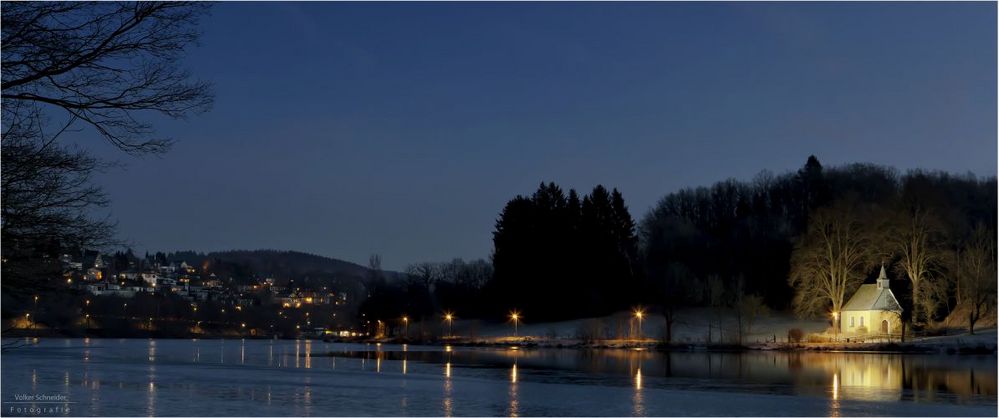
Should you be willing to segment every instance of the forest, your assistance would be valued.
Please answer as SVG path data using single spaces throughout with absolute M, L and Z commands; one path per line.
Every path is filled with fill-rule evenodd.
M 514 308 L 535 322 L 599 316 L 640 306 L 666 317 L 667 332 L 682 308 L 712 306 L 760 308 L 791 312 L 803 317 L 824 317 L 839 309 L 859 285 L 874 278 L 881 264 L 886 267 L 908 324 L 919 330 L 958 312 L 969 326 L 995 308 L 996 179 L 917 170 L 900 174 L 893 168 L 871 164 L 852 164 L 826 168 L 812 155 L 800 169 L 778 175 L 764 171 L 750 181 L 724 180 L 707 187 L 688 188 L 667 194 L 636 224 L 620 192 L 597 185 L 587 196 L 544 182 L 531 196 L 516 196 L 502 208 L 494 228 L 492 261 L 423 263 L 408 267 L 406 280 L 378 281 L 361 310 L 374 317 L 434 317 L 446 311 L 468 318 L 502 319 Z

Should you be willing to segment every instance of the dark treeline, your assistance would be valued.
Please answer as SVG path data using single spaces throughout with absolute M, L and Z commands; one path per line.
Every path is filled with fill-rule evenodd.
M 911 171 L 901 175 L 891 168 L 872 164 L 855 164 L 826 168 L 813 156 L 798 170 L 779 175 L 763 172 L 750 181 L 725 180 L 708 187 L 683 189 L 665 196 L 635 225 L 620 192 L 597 186 L 586 196 L 544 182 L 532 196 L 516 196 L 505 205 L 495 225 L 492 271 L 487 275 L 484 261 L 478 279 L 461 285 L 439 273 L 449 263 L 423 263 L 409 267 L 404 283 L 389 280 L 374 288 L 366 307 L 372 315 L 391 317 L 408 314 L 426 316 L 454 310 L 459 316 L 500 319 L 516 308 L 529 322 L 596 316 L 640 305 L 663 315 L 667 321 L 666 338 L 680 308 L 708 306 L 751 311 L 760 306 L 807 315 L 825 315 L 841 306 L 810 294 L 821 282 L 793 280 L 796 263 L 802 273 L 809 248 L 819 244 L 806 232 L 831 227 L 825 223 L 849 222 L 858 232 L 864 261 L 843 272 L 849 279 L 843 296 L 847 299 L 861 282 L 874 276 L 882 262 L 891 270 L 895 292 L 908 313 L 921 312 L 923 324 L 946 317 L 962 300 L 961 292 L 969 242 L 996 241 L 996 180 L 939 172 Z M 974 268 L 987 274 L 994 269 L 994 258 L 987 257 Z M 910 236 L 919 237 L 920 249 L 905 245 Z M 911 256 L 926 253 L 931 255 L 920 262 Z
M 466 261 L 460 258 L 447 262 L 424 262 L 408 265 L 403 279 L 386 276 L 380 266 L 380 257 L 373 255 L 369 264 L 368 295 L 359 309 L 363 317 L 386 321 L 390 327 L 387 333 L 398 332 L 403 316 L 423 327 L 424 320 L 436 323 L 444 312 L 457 312 L 464 318 L 488 316 L 489 312 L 482 303 L 488 299 L 482 289 L 493 276 L 492 264 L 485 260 Z M 422 336 L 437 329 L 413 329 L 411 336 Z M 361 325 L 375 326 L 369 322 Z
M 495 248 L 492 263 L 482 260 L 467 263 L 459 259 L 445 263 L 417 263 L 406 268 L 408 279 L 402 282 L 389 280 L 376 281 L 368 301 L 363 307 L 365 314 L 394 319 L 404 314 L 414 318 L 438 317 L 442 312 L 455 312 L 458 317 L 501 319 L 514 310 L 524 312 L 529 321 L 555 320 L 606 314 L 630 305 L 640 283 L 637 241 L 635 225 L 619 191 L 596 186 L 589 195 L 581 196 L 574 190 L 564 191 L 554 183 L 542 184 L 533 195 L 516 197 L 507 203 L 496 223 L 494 235 Z
M 789 284 L 795 248 L 803 249 L 812 244 L 803 236 L 816 213 L 830 213 L 833 206 L 856 208 L 857 224 L 868 239 L 862 250 L 870 262 L 861 269 L 860 275 L 876 273 L 875 264 L 884 263 L 890 266 L 904 255 L 890 244 L 904 232 L 903 226 L 912 212 L 932 214 L 935 234 L 930 245 L 941 254 L 932 269 L 944 270 L 947 249 L 958 248 L 979 224 L 994 234 L 996 214 L 996 179 L 980 180 L 972 176 L 958 176 L 937 172 L 913 171 L 900 176 L 891 168 L 869 164 L 853 164 L 826 170 L 813 155 L 800 170 L 778 176 L 763 172 L 750 182 L 728 180 L 706 187 L 682 190 L 664 197 L 641 221 L 642 256 L 650 284 L 656 288 L 658 303 L 667 314 L 676 307 L 718 304 L 719 282 L 722 296 L 729 304 L 746 295 L 761 295 L 766 304 L 775 309 L 789 308 L 797 293 Z M 904 305 L 912 306 L 904 280 L 902 288 L 896 291 Z M 897 267 L 898 279 L 907 274 Z M 798 313 L 818 313 L 804 309 Z M 847 299 L 853 289 L 846 289 Z
M 599 184 L 587 195 L 580 197 L 574 189 L 565 192 L 554 183 L 544 184 L 530 197 L 519 196 L 507 203 L 495 225 L 493 262 L 496 276 L 486 287 L 495 311 L 502 312 L 511 309 L 524 310 L 534 320 L 563 319 L 605 314 L 622 308 L 633 301 L 639 282 L 636 272 L 637 242 L 635 224 L 618 189 L 609 191 Z

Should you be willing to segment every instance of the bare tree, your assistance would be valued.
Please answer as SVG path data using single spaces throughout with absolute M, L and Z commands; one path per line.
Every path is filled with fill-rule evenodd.
M 796 292 L 793 304 L 798 315 L 813 315 L 840 312 L 848 296 L 863 282 L 866 270 L 872 265 L 878 254 L 875 244 L 877 234 L 875 226 L 862 222 L 858 206 L 850 201 L 841 201 L 832 206 L 818 209 L 810 219 L 806 233 L 794 248 L 791 259 L 791 273 L 789 282 Z
M 410 281 L 414 282 L 430 291 L 433 284 L 440 280 L 441 270 L 437 264 L 429 262 L 422 262 L 407 266 L 406 271 Z
M 718 331 L 718 341 L 724 341 L 724 334 L 722 325 L 724 313 L 723 310 L 728 304 L 726 300 L 726 291 L 724 283 L 720 277 L 716 275 L 709 275 L 707 282 L 707 293 L 706 298 L 712 309 L 712 313 L 714 317 Z M 712 325 L 709 318 L 708 331 L 708 343 L 712 342 Z
M 45 285 L 59 276 L 61 269 L 58 260 L 59 251 L 65 247 L 77 248 L 98 247 L 111 243 L 112 224 L 105 219 L 93 219 L 89 212 L 95 208 L 107 206 L 108 201 L 104 193 L 97 187 L 90 184 L 91 177 L 100 167 L 99 161 L 76 148 L 61 145 L 52 139 L 44 141 L 37 115 L 29 113 L 10 117 L 3 133 L 3 143 L 0 152 L 3 163 L 0 167 L 0 231 L 3 241 L 2 251 L 4 280 L 2 285 L 7 291 L 26 287 L 29 279 L 35 279 L 36 285 Z
M 740 292 L 737 300 L 734 304 L 737 320 L 739 336 L 738 340 L 739 344 L 743 343 L 746 336 L 752 332 L 752 328 L 758 318 L 769 315 L 769 308 L 763 303 L 763 298 L 758 295 L 744 295 Z
M 910 280 L 912 289 L 912 306 L 911 321 L 917 325 L 923 324 L 936 308 L 940 297 L 938 290 L 942 287 L 933 281 L 938 277 L 946 256 L 944 249 L 939 245 L 942 233 L 942 229 L 936 218 L 928 211 L 917 207 L 898 215 L 890 230 L 887 239 L 893 250 L 900 258 L 897 268 Z
M 69 125 L 78 121 L 90 125 L 104 138 L 117 147 L 129 153 L 157 152 L 165 150 L 169 143 L 166 139 L 149 137 L 153 132 L 151 124 L 138 120 L 141 112 L 156 112 L 178 119 L 191 113 L 207 110 L 212 100 L 208 83 L 190 80 L 190 75 L 176 64 L 180 54 L 198 38 L 197 22 L 206 9 L 206 4 L 179 2 L 3 2 L 2 7 L 4 22 L 2 29 L 2 96 L 5 108 L 22 103 L 36 104 L 65 115 Z
M 378 254 L 373 254 L 369 256 L 368 269 L 368 276 L 372 283 L 381 283 L 384 279 L 384 273 L 382 269 L 381 263 L 381 256 Z
M 997 266 L 996 261 L 996 233 L 983 225 L 977 225 L 971 237 L 958 252 L 956 259 L 958 264 L 955 268 L 960 286 L 958 306 L 967 310 L 969 333 L 974 334 L 974 324 L 985 315 L 995 311 Z
M 208 8 L 205 4 L 172 2 L 3 2 L 0 47 L 2 54 L 0 93 L 2 100 L 2 226 L 4 287 L 9 288 L 23 279 L 40 278 L 58 269 L 53 256 L 68 247 L 91 247 L 111 242 L 113 225 L 105 220 L 91 218 L 93 209 L 107 205 L 107 198 L 91 181 L 92 175 L 106 165 L 79 148 L 65 145 L 61 137 L 82 127 L 91 127 L 102 137 L 122 151 L 133 154 L 165 151 L 170 141 L 153 137 L 152 125 L 141 119 L 152 112 L 176 118 L 207 110 L 213 100 L 207 83 L 195 81 L 177 64 L 180 53 L 197 39 L 196 23 Z
M 681 263 L 671 262 L 668 266 L 662 280 L 655 284 L 658 288 L 654 290 L 657 296 L 654 300 L 658 301 L 659 308 L 664 319 L 664 326 L 663 337 L 666 344 L 672 344 L 673 330 L 681 314 L 681 308 L 701 302 L 703 285 L 699 285 L 699 280 L 690 269 Z

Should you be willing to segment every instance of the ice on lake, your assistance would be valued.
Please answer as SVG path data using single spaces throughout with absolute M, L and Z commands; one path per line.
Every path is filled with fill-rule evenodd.
M 996 356 L 956 356 L 887 354 L 750 352 L 744 353 L 667 353 L 625 350 L 525 349 L 345 344 L 305 340 L 155 340 L 133 339 L 41 339 L 35 344 L 2 353 L 3 415 L 24 415 L 27 407 L 61 406 L 56 415 L 90 416 L 141 415 L 263 415 L 326 416 L 347 415 L 512 416 L 821 415 L 838 416 L 925 415 L 996 416 Z M 19 403 L 15 395 L 65 395 L 65 403 Z

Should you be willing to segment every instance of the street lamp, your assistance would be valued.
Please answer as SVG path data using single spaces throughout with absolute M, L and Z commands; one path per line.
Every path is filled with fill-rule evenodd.
M 90 323 L 89 319 L 90 317 L 89 310 L 90 300 L 86 298 L 85 303 L 85 309 L 86 325 L 88 330 L 90 327 Z
M 449 312 L 446 312 L 444 316 L 445 321 L 448 323 L 448 336 L 451 337 L 453 336 L 452 321 L 453 323 L 453 314 Z
M 511 312 L 510 317 L 514 324 L 515 331 L 513 336 L 517 337 L 519 336 L 518 329 L 520 314 L 518 311 L 515 310 Z
M 638 324 L 638 338 L 640 342 L 642 338 L 642 321 L 645 313 L 643 309 L 640 307 L 634 310 L 634 316 L 637 320 Z
M 409 339 L 408 327 L 409 329 L 409 320 L 408 316 L 403 316 L 402 319 L 405 329 L 405 338 Z

